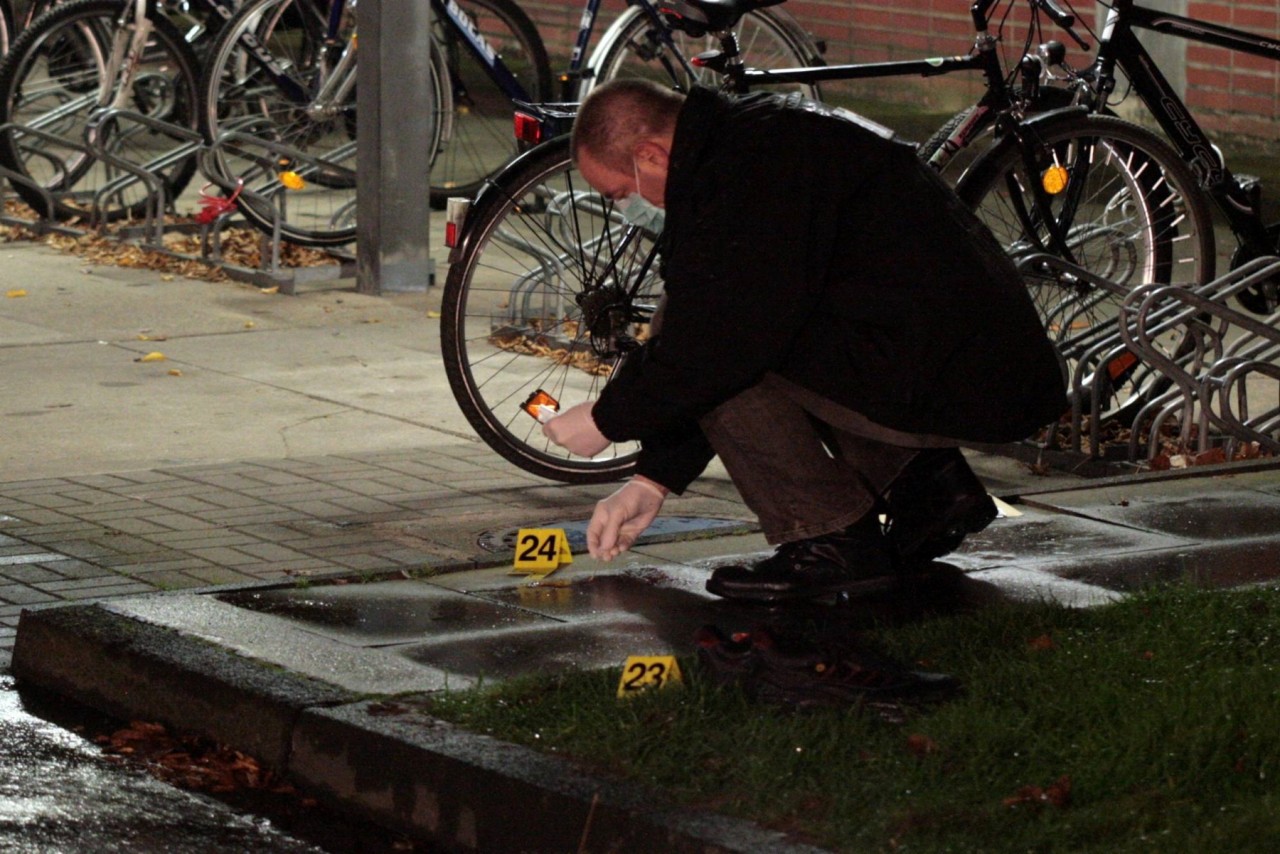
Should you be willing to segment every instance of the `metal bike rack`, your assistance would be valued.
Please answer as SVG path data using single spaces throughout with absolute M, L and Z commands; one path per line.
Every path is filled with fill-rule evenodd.
M 35 138 L 93 158 L 119 173 L 90 195 L 85 192 L 57 192 L 42 186 L 27 175 L 0 166 L 0 222 L 42 233 L 54 232 L 80 237 L 109 223 L 112 205 L 142 206 L 142 225 L 124 226 L 112 234 L 123 241 L 134 240 L 144 248 L 178 258 L 195 260 L 219 267 L 232 278 L 262 286 L 278 286 L 283 293 L 293 293 L 299 281 L 325 281 L 355 277 L 354 260 L 334 254 L 339 264 L 320 267 L 291 268 L 281 265 L 279 214 L 275 219 L 274 233 L 261 235 L 261 263 L 257 270 L 226 262 L 221 253 L 221 233 L 233 223 L 234 211 L 222 215 L 207 224 L 165 222 L 165 213 L 173 213 L 177 198 L 171 198 L 166 184 L 155 172 L 194 156 L 203 171 L 209 148 L 196 130 L 123 108 L 107 108 L 94 113 L 86 123 L 83 140 L 71 139 L 38 127 L 13 123 L 0 126 L 0 130 Z M 12 196 L 8 181 L 31 188 L 40 194 L 48 211 L 60 200 L 74 199 L 85 205 L 85 226 L 65 225 L 51 218 L 29 219 L 10 214 L 2 206 Z M 121 157 L 111 142 L 142 130 L 175 139 L 175 145 L 140 164 Z M 303 169 L 342 168 L 316 157 L 248 135 L 238 135 L 241 142 L 257 141 L 259 146 L 310 164 Z M 199 230 L 201 251 L 198 255 L 173 251 L 163 242 L 166 232 Z M 37 150 L 33 154 L 46 158 L 55 170 L 68 171 L 56 156 Z M 141 200 L 125 203 L 125 191 L 141 187 Z M 283 198 L 266 202 L 273 207 L 283 203 Z M 225 181 L 212 181 L 225 189 Z
M 1255 442 L 1267 452 L 1280 453 L 1280 402 L 1267 406 L 1251 405 L 1245 382 L 1252 377 L 1280 381 L 1280 311 L 1261 319 L 1227 305 L 1236 295 L 1280 274 L 1280 258 L 1260 258 L 1202 286 L 1145 284 L 1130 290 L 1050 255 L 1033 255 L 1018 264 L 1024 275 L 1057 279 L 1062 283 L 1064 296 L 1046 321 L 1052 326 L 1069 329 L 1072 318 L 1102 300 L 1120 296 L 1122 303 L 1114 324 L 1103 324 L 1057 345 L 1071 401 L 1069 450 L 1083 454 L 1085 438 L 1089 440 L 1088 457 L 1098 460 L 1108 424 L 1128 429 L 1127 458 L 1131 464 L 1155 457 L 1163 430 L 1174 427 L 1183 444 L 1199 453 L 1219 446 L 1231 460 L 1242 442 Z M 1140 394 L 1110 422 L 1104 418 L 1103 405 L 1114 393 L 1107 367 L 1127 353 L 1139 358 L 1132 381 Z M 1172 349 L 1162 338 L 1179 342 Z
M 84 135 L 86 144 L 94 157 L 126 173 L 103 185 L 94 195 L 94 211 L 100 212 L 107 201 L 116 196 L 122 206 L 127 207 L 122 195 L 125 190 L 137 184 L 145 185 L 143 244 L 163 251 L 164 214 L 172 210 L 176 199 L 168 198 L 165 183 L 156 176 L 156 171 L 196 155 L 203 142 L 198 131 L 121 108 L 108 108 L 92 114 L 85 124 Z M 104 142 L 112 136 L 107 132 L 113 127 L 119 128 L 122 122 L 128 122 L 179 140 L 181 144 L 142 164 L 131 163 L 117 156 Z
M 1148 285 L 1136 289 L 1125 301 L 1127 321 L 1121 328 L 1131 346 L 1144 358 L 1151 359 L 1176 386 L 1180 394 L 1152 407 L 1148 444 L 1149 456 L 1161 425 L 1174 417 L 1187 442 L 1193 434 L 1197 452 L 1203 452 L 1212 447 L 1223 447 L 1227 459 L 1232 459 L 1241 442 L 1252 442 L 1271 453 L 1280 453 L 1280 403 L 1259 410 L 1251 407 L 1246 382 L 1253 375 L 1280 381 L 1280 310 L 1264 318 L 1242 312 L 1227 303 L 1237 295 L 1280 274 L 1280 258 L 1266 257 L 1255 260 L 1208 284 L 1194 288 Z M 1183 324 L 1190 336 L 1192 358 L 1174 364 L 1151 340 L 1161 327 Z
M 28 176 L 5 167 L 0 167 L 0 174 L 5 180 L 0 183 L 0 222 L 25 228 L 39 234 L 52 233 L 79 235 L 82 231 L 72 227 L 62 225 L 51 219 L 28 220 L 8 213 L 7 207 L 10 191 L 9 186 L 10 182 L 22 184 L 34 190 L 40 195 L 47 210 L 52 210 L 57 200 L 70 197 L 72 193 L 56 193 L 41 185 Z M 15 123 L 0 124 L 0 133 L 12 131 L 64 145 L 85 154 L 92 154 L 87 146 L 44 130 L 31 128 Z M 37 152 L 54 164 L 55 169 L 62 168 L 55 158 Z
M 286 188 L 277 180 L 271 166 L 286 159 L 303 179 L 322 171 L 345 176 L 355 183 L 355 170 L 283 143 L 233 129 L 223 133 L 202 151 L 201 171 L 209 181 L 229 193 L 238 191 L 242 196 L 253 200 L 260 210 L 272 210 L 272 232 L 263 237 L 262 263 L 258 270 L 285 293 L 294 294 L 296 284 L 305 281 L 322 281 L 351 278 L 356 275 L 354 256 L 329 253 L 340 262 L 335 266 L 304 268 L 286 268 L 281 265 L 281 225 L 287 200 Z M 253 161 L 261 169 L 262 181 L 255 187 L 246 182 L 239 188 L 211 164 L 231 145 L 238 146 L 237 155 Z M 339 209 L 330 222 L 335 223 L 354 214 L 354 202 Z M 354 140 L 341 152 L 354 153 L 356 144 Z M 211 245 L 214 252 L 220 254 L 216 239 Z M 255 157 L 248 153 L 255 149 L 264 153 Z

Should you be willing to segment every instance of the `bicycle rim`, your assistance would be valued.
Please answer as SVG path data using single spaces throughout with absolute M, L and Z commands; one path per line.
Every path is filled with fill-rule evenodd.
M 537 388 L 551 393 L 564 409 L 596 398 L 618 364 L 617 344 L 620 334 L 642 341 L 663 286 L 651 257 L 655 235 L 629 230 L 611 204 L 587 186 L 570 162 L 567 139 L 561 138 L 534 149 L 497 176 L 478 201 L 466 228 L 465 252 L 451 267 L 443 295 L 441 341 L 450 385 L 466 417 L 486 443 L 517 466 L 543 477 L 573 483 L 612 481 L 631 473 L 639 443 L 618 443 L 590 460 L 574 456 L 543 439 L 540 426 L 520 406 Z
M 579 88 L 579 100 L 598 84 L 615 78 L 647 78 L 687 92 L 694 85 L 717 87 L 720 81 L 714 71 L 690 67 L 687 62 L 704 51 L 720 49 L 719 43 L 712 35 L 696 38 L 681 32 L 670 32 L 676 55 L 662 41 L 653 24 L 640 8 L 631 5 L 617 25 L 617 37 L 601 44 L 591 58 L 590 65 L 593 75 L 585 78 Z M 823 65 L 820 53 L 796 23 L 779 10 L 757 9 L 742 18 L 736 30 L 741 54 L 750 67 L 765 70 Z M 820 98 L 819 86 L 815 84 L 784 84 L 770 89 L 797 91 L 815 100 Z
M 238 200 L 240 213 L 255 226 L 270 233 L 278 219 L 282 238 L 297 244 L 329 247 L 352 242 L 356 235 L 356 100 L 354 62 L 344 66 L 343 53 L 354 48 L 355 16 L 347 16 L 335 44 L 326 44 L 323 9 L 304 0 L 251 0 L 227 24 L 213 50 L 203 78 L 201 120 L 210 141 L 221 141 L 207 162 L 225 185 L 244 181 L 244 191 Z M 301 94 L 294 97 L 266 66 L 250 56 L 244 42 L 254 38 Z M 319 95 L 326 84 L 335 88 L 326 98 Z
M 117 82 L 104 80 L 112 33 L 124 5 L 115 1 L 91 0 L 57 6 L 21 34 L 0 66 L 0 121 L 52 134 L 57 140 L 12 130 L 0 133 L 0 163 L 28 180 L 12 182 L 16 192 L 41 215 L 65 219 L 88 214 L 96 203 L 105 219 L 142 214 L 148 193 L 146 185 L 135 181 L 107 193 L 118 180 L 131 174 L 82 150 L 87 120 L 100 106 L 111 102 Z M 190 48 L 169 21 L 157 19 L 146 47 L 128 85 L 124 109 L 186 128 L 195 128 L 196 61 Z M 186 185 L 195 171 L 195 155 L 159 166 L 151 163 L 180 144 L 173 138 L 124 118 L 97 142 L 113 157 L 144 168 L 163 180 L 171 201 Z M 52 206 L 38 187 L 55 194 Z
M 442 26 L 438 18 L 434 23 L 434 46 L 443 52 L 450 77 L 451 99 L 438 101 L 439 109 L 451 109 L 451 115 L 437 117 L 436 125 L 450 129 L 436 154 L 431 168 L 431 200 L 440 209 L 449 196 L 473 197 L 484 178 L 498 170 L 517 153 L 511 125 L 516 93 L 502 89 L 487 68 L 465 44 L 457 30 Z M 545 48 L 535 27 L 524 12 L 507 0 L 467 0 L 459 5 L 505 66 L 531 103 L 550 98 L 552 77 Z
M 1212 217 L 1195 177 L 1166 143 L 1143 129 L 1117 119 L 1094 116 L 1049 122 L 1026 138 L 1035 141 L 1022 147 L 1011 136 L 981 158 L 961 181 L 956 190 L 1015 260 L 1045 251 L 1118 285 L 1122 293 L 1148 282 L 1193 285 L 1212 279 L 1215 265 Z M 1025 272 L 1028 290 L 1047 332 L 1072 369 L 1083 359 L 1097 359 L 1117 337 L 1123 295 L 1031 268 Z M 1126 416 L 1161 387 L 1160 376 L 1122 354 L 1104 360 L 1097 377 L 1111 384 L 1101 416 Z M 1170 355 L 1179 352 L 1182 337 L 1173 332 L 1160 342 Z M 1053 194 L 1042 189 L 1056 178 L 1066 186 Z

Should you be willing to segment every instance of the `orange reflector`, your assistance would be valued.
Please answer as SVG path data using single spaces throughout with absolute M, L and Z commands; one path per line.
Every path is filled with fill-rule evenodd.
M 517 111 L 514 115 L 514 129 L 516 139 L 525 143 L 536 144 L 542 141 L 542 129 L 541 124 L 536 117 Z
M 1042 185 L 1045 191 L 1051 195 L 1055 195 L 1061 193 L 1066 187 L 1068 183 L 1068 172 L 1063 166 L 1055 164 L 1047 169 L 1042 176 Z
M 1107 370 L 1110 378 L 1114 382 L 1125 376 L 1130 369 L 1137 365 L 1139 358 L 1129 351 L 1118 356 L 1110 361 L 1107 366 Z
M 521 407 L 529 414 L 543 423 L 549 416 L 558 412 L 559 406 L 558 401 L 543 389 L 539 388 L 530 394 Z

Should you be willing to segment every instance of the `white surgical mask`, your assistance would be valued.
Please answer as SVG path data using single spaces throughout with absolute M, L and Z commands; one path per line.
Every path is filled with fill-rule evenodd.
M 664 224 L 665 214 L 664 210 L 650 202 L 639 192 L 640 179 L 637 166 L 633 160 L 637 191 L 629 194 L 624 198 L 615 203 L 616 208 L 620 211 L 625 221 L 630 224 L 656 234 L 661 232 Z

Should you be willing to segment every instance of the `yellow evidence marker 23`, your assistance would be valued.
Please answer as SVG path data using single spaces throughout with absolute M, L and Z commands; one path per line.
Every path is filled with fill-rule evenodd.
M 616 695 L 620 698 L 633 696 L 641 691 L 653 688 L 662 688 L 672 684 L 683 684 L 683 679 L 676 657 L 669 656 L 630 656 L 625 663 Z

